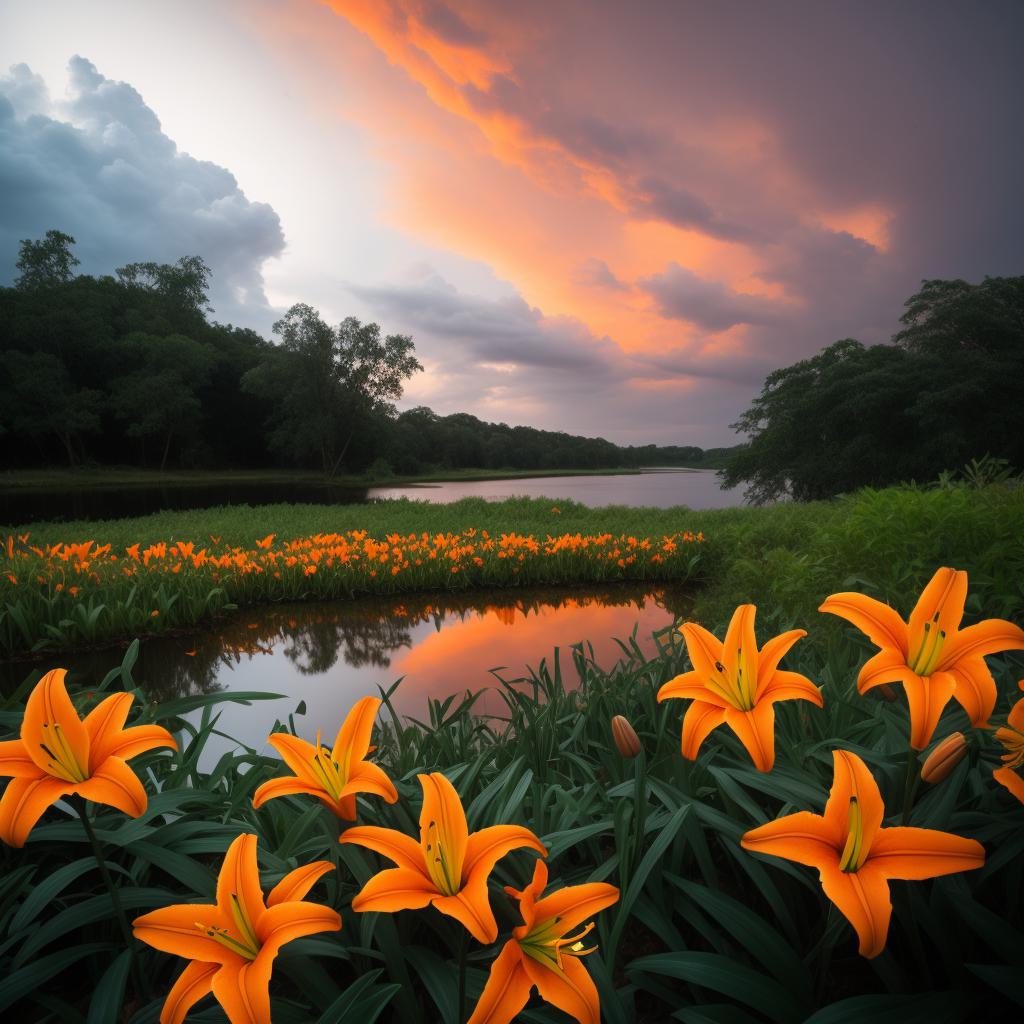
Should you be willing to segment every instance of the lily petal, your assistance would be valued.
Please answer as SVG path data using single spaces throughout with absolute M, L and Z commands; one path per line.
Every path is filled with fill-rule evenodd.
M 67 693 L 65 685 L 66 669 L 53 669 L 45 674 L 28 697 L 21 727 L 21 737 L 29 755 L 44 772 L 53 774 L 51 767 L 54 759 L 44 746 L 61 758 L 64 746 L 85 775 L 89 764 L 89 736 Z
M 698 755 L 699 748 L 710 733 L 725 721 L 726 709 L 703 701 L 694 701 L 687 710 L 683 720 L 681 744 L 682 756 L 694 761 Z
M 944 672 L 955 682 L 953 697 L 965 710 L 974 728 L 985 728 L 996 705 L 998 694 L 993 676 L 982 658 L 964 658 Z M 932 680 L 938 673 L 933 673 Z
M 819 869 L 829 866 L 838 866 L 839 854 L 833 842 L 833 836 L 823 817 L 805 810 L 774 820 L 747 832 L 741 837 L 741 846 L 752 852 L 777 856 Z
M 868 659 L 858 674 L 857 685 L 858 692 L 863 695 L 875 687 L 888 683 L 902 683 L 915 674 L 908 666 L 904 654 L 891 649 L 884 649 Z
M 516 825 L 497 825 L 485 828 L 470 835 L 468 839 L 463 867 L 463 880 L 468 881 L 481 874 L 485 879 L 490 874 L 498 860 L 514 849 L 528 847 L 547 857 L 547 849 L 530 829 Z
M 524 957 L 517 942 L 510 940 L 504 946 L 501 952 L 492 964 L 486 985 L 467 1024 L 510 1024 L 528 1002 L 532 984 L 522 965 Z
M 756 605 L 744 603 L 736 608 L 730 621 L 723 647 L 723 661 L 730 666 L 734 665 L 741 654 L 745 674 L 750 682 L 751 691 L 756 690 L 759 662 L 755 630 Z
M 620 894 L 618 888 L 607 883 L 586 883 L 579 885 L 564 887 L 536 902 L 534 909 L 535 922 L 559 918 L 557 934 L 561 936 L 571 931 L 617 901 Z
M 1008 768 L 998 768 L 993 770 L 993 777 L 998 783 L 1004 787 L 1024 805 L 1024 779 L 1015 770 Z M 2 810 L 2 805 L 0 805 L 0 810 Z
M 75 792 L 87 800 L 112 806 L 132 817 L 138 817 L 145 812 L 148 802 L 147 792 L 135 773 L 120 757 L 107 757 L 87 780 L 75 786 Z
M 468 828 L 463 807 L 457 792 L 448 778 L 440 772 L 417 775 L 423 789 L 424 798 L 419 821 L 424 843 L 428 842 L 431 826 L 436 827 L 436 843 L 445 850 L 452 877 L 456 879 L 462 878 L 462 871 L 468 839 Z
M 220 963 L 209 963 L 194 961 L 189 963 L 177 979 L 169 992 L 160 1015 L 160 1024 L 183 1024 L 190 1009 L 201 999 L 212 992 L 212 981 L 214 976 L 221 967 Z
M 336 867 L 330 861 L 316 861 L 298 868 L 286 874 L 282 880 L 268 894 L 266 902 L 268 908 L 287 902 L 302 900 L 318 880 Z
M 381 698 L 366 696 L 359 700 L 349 712 L 338 733 L 332 755 L 334 760 L 346 767 L 346 777 L 351 777 L 352 768 L 367 755 L 374 721 L 381 703 Z
M 7 785 L 0 803 L 0 839 L 12 847 L 22 848 L 30 832 L 47 808 L 63 795 L 71 791 L 73 785 L 40 773 L 37 777 L 14 777 Z
M 179 956 L 209 963 L 222 964 L 241 959 L 238 955 L 208 936 L 200 925 L 212 928 L 233 928 L 233 922 L 225 919 L 216 905 L 208 904 L 177 904 L 161 908 L 136 918 L 133 922 L 133 933 L 136 938 L 159 950 Z
M 918 880 L 982 867 L 985 860 L 985 848 L 975 840 L 936 830 L 910 827 L 891 827 L 880 830 L 871 847 L 868 860 L 873 870 L 880 871 L 887 878 Z
M 875 646 L 900 652 L 906 660 L 908 641 L 907 625 L 892 607 L 865 595 L 854 592 L 841 592 L 828 597 L 818 611 L 834 614 L 845 619 L 866 634 Z
M 286 776 L 269 780 L 258 787 L 253 795 L 253 808 L 258 809 L 268 800 L 283 796 L 304 794 L 316 796 L 322 799 L 330 799 L 321 787 L 313 787 L 303 779 L 296 776 Z
M 212 978 L 212 992 L 228 1017 L 230 1024 L 271 1024 L 269 986 L 274 956 L 262 952 L 255 960 L 250 961 L 240 957 L 222 967 Z
M 404 909 L 420 909 L 428 905 L 439 896 L 436 886 L 421 871 L 404 868 L 385 869 L 372 877 L 352 901 L 352 909 L 360 913 L 371 911 L 392 912 Z
M 859 806 L 861 825 L 861 848 L 868 851 L 880 827 L 885 811 L 878 785 L 870 771 L 860 757 L 848 751 L 833 750 L 834 772 L 833 782 L 823 815 L 827 835 L 834 849 L 841 852 L 846 844 L 849 828 L 851 799 L 856 799 Z
M 30 755 L 23 741 L 19 739 L 0 742 L 0 777 L 39 778 L 46 774 Z
M 260 882 L 257 855 L 257 835 L 249 833 L 244 833 L 235 838 L 227 849 L 217 882 L 217 902 L 222 914 L 230 920 L 235 921 L 234 903 L 236 899 L 239 909 L 250 926 L 254 926 L 267 911 Z
M 781 670 L 773 671 L 770 681 L 758 695 L 758 701 L 764 700 L 772 703 L 780 701 L 799 699 L 807 700 L 822 708 L 823 698 L 820 689 L 809 679 L 798 673 Z
M 341 797 L 363 793 L 379 796 L 389 803 L 397 803 L 398 795 L 393 784 L 384 771 L 377 765 L 371 762 L 359 761 L 354 764 L 349 777 L 349 782 L 340 790 Z
M 848 920 L 858 934 L 860 955 L 870 959 L 879 955 L 885 947 L 892 908 L 888 885 L 883 873 L 872 869 L 871 864 L 866 864 L 857 872 L 843 872 L 837 867 L 828 866 L 819 871 L 825 894 Z
M 724 723 L 731 728 L 749 753 L 757 770 L 763 772 L 770 772 L 774 764 L 775 748 L 774 728 L 775 724 L 774 708 L 770 700 L 755 705 L 750 711 L 741 711 L 730 708 L 724 712 Z
M 414 839 L 397 830 L 374 826 L 359 826 L 346 829 L 339 837 L 339 843 L 359 845 L 382 855 L 393 861 L 399 867 L 415 871 L 425 875 L 426 869 L 422 848 Z
M 86 715 L 83 722 L 89 736 L 91 747 L 106 734 L 115 734 L 123 729 L 134 699 L 131 693 L 119 692 L 107 696 Z
M 796 642 L 807 635 L 805 630 L 795 629 L 781 634 L 767 641 L 759 653 L 758 670 L 758 685 L 755 699 L 760 699 L 762 691 L 769 686 L 780 662 Z
M 693 668 L 701 678 L 715 678 L 717 674 L 716 663 L 721 663 L 723 656 L 723 645 L 717 638 L 701 625 L 689 621 L 682 626 L 681 630 Z
M 544 1000 L 564 1011 L 581 1024 L 600 1024 L 599 998 L 595 985 L 589 974 L 577 957 L 567 955 L 562 958 L 562 971 L 553 970 L 536 962 L 527 956 L 522 959 L 525 972 Z
M 911 728 L 910 735 L 910 746 L 917 750 L 923 750 L 930 742 L 943 710 L 955 692 L 956 682 L 948 673 L 939 671 L 928 677 L 923 677 L 913 674 L 907 676 L 903 683 L 908 702 Z
M 323 784 L 310 765 L 317 752 L 313 745 L 288 733 L 278 732 L 270 735 L 267 742 L 274 748 L 296 776 L 306 781 L 311 788 L 309 792 L 325 790 Z
M 1024 630 L 1010 622 L 998 619 L 988 619 L 957 632 L 949 639 L 943 650 L 937 666 L 937 671 L 946 670 L 965 657 L 975 658 L 1010 650 L 1024 650 Z
M 707 687 L 697 672 L 692 671 L 677 676 L 663 684 L 657 692 L 657 702 L 669 699 L 679 698 L 696 700 L 722 708 L 730 706 L 726 699 Z
M 489 902 L 486 876 L 480 874 L 474 884 L 465 886 L 452 896 L 436 895 L 431 904 L 440 912 L 457 920 L 482 944 L 489 944 L 495 941 L 498 933 L 497 924 Z
M 288 901 L 268 908 L 256 924 L 256 934 L 261 945 L 260 956 L 270 953 L 274 955 L 285 944 L 298 938 L 327 931 L 339 931 L 343 925 L 337 912 L 327 906 L 303 901 Z
M 938 569 L 922 593 L 908 621 L 908 644 L 911 651 L 915 650 L 924 638 L 925 623 L 934 622 L 936 628 L 950 637 L 956 632 L 962 619 L 968 586 L 967 572 L 945 567 Z
M 171 733 L 164 728 L 156 725 L 139 725 L 111 734 L 103 734 L 97 741 L 96 748 L 90 751 L 92 765 L 101 764 L 103 759 L 114 756 L 126 761 L 152 749 L 160 747 L 168 747 L 174 750 L 178 749 L 177 743 Z

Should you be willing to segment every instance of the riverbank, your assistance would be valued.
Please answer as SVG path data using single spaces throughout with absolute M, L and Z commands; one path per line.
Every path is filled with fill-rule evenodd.
M 867 490 L 829 502 L 699 511 L 615 506 L 596 508 L 545 499 L 465 500 L 445 505 L 401 500 L 349 506 L 234 506 L 104 522 L 28 525 L 9 535 L 0 562 L 0 644 L 5 656 L 41 647 L 49 651 L 199 625 L 232 606 L 497 586 L 551 585 L 632 580 L 700 583 L 694 615 L 703 622 L 724 619 L 737 603 L 786 604 L 796 615 L 815 616 L 820 594 L 856 587 L 897 606 L 912 602 L 921 584 L 939 564 L 968 570 L 974 592 L 1005 619 L 1021 614 L 1024 548 L 1019 539 L 1024 507 L 1023 488 Z
M 547 469 L 461 469 L 409 475 L 393 474 L 341 474 L 329 477 L 321 473 L 283 470 L 172 470 L 164 472 L 126 467 L 98 467 L 78 469 L 52 469 L 10 470 L 0 473 L 0 492 L 69 489 L 211 487 L 230 485 L 256 486 L 263 485 L 293 485 L 306 487 L 355 488 L 455 481 L 476 481 L 576 476 L 634 475 L 649 471 L 696 471 L 716 468 L 714 466 L 680 466 Z

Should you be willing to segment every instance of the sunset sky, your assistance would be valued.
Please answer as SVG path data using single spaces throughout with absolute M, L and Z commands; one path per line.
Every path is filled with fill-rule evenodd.
M 293 302 L 307 301 L 333 322 L 351 314 L 413 337 L 423 366 L 401 403 L 636 443 L 733 444 L 729 425 L 758 392 L 767 373 L 845 337 L 886 342 L 920 279 L 1024 274 L 1024 206 L 1021 202 L 1024 5 L 1018 2 L 679 2 L 345 0 L 0 0 L 0 232 L 0 282 L 13 279 L 18 240 L 58 228 L 76 236 L 83 272 L 102 273 L 129 261 L 201 254 L 214 270 L 214 318 L 270 332 L 271 323 Z

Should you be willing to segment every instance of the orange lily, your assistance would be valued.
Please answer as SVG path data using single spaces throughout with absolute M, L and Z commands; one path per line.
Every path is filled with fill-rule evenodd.
M 192 1006 L 211 991 L 233 1024 L 270 1024 L 269 985 L 273 961 L 284 944 L 302 936 L 341 929 L 341 918 L 333 909 L 302 900 L 318 879 L 335 867 L 328 861 L 313 862 L 288 873 L 264 900 L 257 860 L 257 835 L 241 834 L 229 845 L 218 877 L 215 904 L 182 904 L 167 906 L 134 919 L 134 936 L 159 950 L 192 960 L 171 988 L 161 1013 L 160 1024 L 181 1024 Z
M 530 829 L 516 825 L 494 825 L 469 835 L 465 813 L 455 788 L 442 773 L 418 774 L 424 795 L 420 819 L 420 841 L 395 830 L 371 826 L 349 827 L 338 841 L 363 846 L 391 859 L 398 867 L 382 871 L 369 880 L 352 902 L 353 910 L 392 912 L 403 909 L 417 909 L 430 905 L 461 922 L 480 943 L 495 942 L 498 928 L 488 900 L 488 878 L 498 860 L 515 848 L 529 847 L 546 856 L 546 849 Z
M 757 769 L 765 773 L 772 769 L 775 753 L 774 726 L 774 702 L 801 698 L 822 706 L 822 696 L 817 686 L 800 674 L 777 669 L 781 659 L 806 632 L 798 629 L 787 632 L 767 641 L 759 652 L 754 629 L 755 605 L 746 604 L 738 607 L 733 614 L 724 644 L 702 626 L 688 621 L 681 628 L 693 669 L 666 682 L 659 690 L 657 700 L 688 698 L 693 700 L 684 717 L 682 733 L 682 755 L 690 760 L 696 759 L 700 746 L 711 731 L 724 723 L 728 725 L 747 749 Z
M 817 868 L 824 892 L 857 931 L 861 956 L 875 958 L 885 947 L 892 907 L 888 886 L 888 879 L 923 879 L 981 867 L 985 859 L 984 848 L 977 841 L 936 830 L 911 827 L 881 827 L 885 807 L 873 776 L 860 758 L 849 751 L 834 750 L 834 781 L 822 816 L 805 811 L 785 816 L 747 832 L 740 841 L 746 850 L 777 856 Z
M 178 747 L 168 730 L 152 724 L 123 729 L 133 698 L 130 693 L 116 693 L 105 698 L 81 720 L 65 689 L 66 669 L 54 669 L 46 673 L 28 696 L 19 739 L 0 742 L 0 776 L 12 777 L 0 802 L 0 839 L 13 847 L 22 847 L 35 824 L 50 805 L 65 795 L 78 795 L 90 801 L 110 805 L 136 818 L 146 811 L 148 794 L 126 761 L 158 746 Z
M 995 736 L 1008 751 L 1002 756 L 1003 766 L 993 771 L 993 777 L 1020 801 L 1024 804 L 1024 779 L 1015 771 L 1024 764 L 1024 696 L 1015 703 L 1008 716 L 1007 725 L 996 730 Z M 1024 679 L 1017 684 L 1024 691 Z
M 532 881 L 522 892 L 506 886 L 505 892 L 519 901 L 524 924 L 516 928 L 492 966 L 488 980 L 468 1024 L 509 1024 L 526 1004 L 535 986 L 543 999 L 572 1016 L 581 1024 L 600 1024 L 599 998 L 595 985 L 578 959 L 597 948 L 584 949 L 582 939 L 595 927 L 592 921 L 574 935 L 566 936 L 592 915 L 615 903 L 619 897 L 619 889 L 607 883 L 592 883 L 562 888 L 543 898 L 539 898 L 547 884 L 548 872 L 544 861 L 537 860 Z
M 818 610 L 841 616 L 862 631 L 881 650 L 860 669 L 857 684 L 860 694 L 884 683 L 901 682 L 907 695 L 911 727 L 910 746 L 920 751 L 928 745 L 942 712 L 952 696 L 962 705 L 974 727 L 985 727 L 998 699 L 995 683 L 983 657 L 1007 650 L 1024 649 L 1024 630 L 1005 620 L 989 619 L 960 630 L 967 592 L 967 573 L 946 567 L 938 569 L 921 595 L 907 622 L 890 606 L 859 593 L 846 592 L 830 595 Z
M 381 702 L 380 698 L 363 697 L 351 710 L 338 732 L 333 751 L 322 745 L 319 731 L 314 745 L 287 733 L 274 733 L 267 739 L 295 774 L 289 777 L 275 778 L 259 786 L 253 797 L 253 807 L 258 808 L 267 800 L 282 796 L 303 793 L 315 796 L 341 819 L 356 820 L 356 794 L 361 792 L 379 796 L 394 804 L 398 798 L 394 785 L 381 768 L 363 759 L 370 751 L 370 740 L 374 719 Z

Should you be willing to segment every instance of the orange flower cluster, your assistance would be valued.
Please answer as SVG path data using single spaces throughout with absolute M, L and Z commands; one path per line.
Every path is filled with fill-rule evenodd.
M 541 537 L 512 533 L 493 536 L 487 531 L 470 528 L 460 533 L 389 534 L 377 539 L 364 530 L 320 534 L 275 542 L 274 533 L 254 541 L 252 546 L 228 545 L 213 537 L 206 546 L 184 540 L 129 544 L 121 553 L 93 540 L 40 546 L 30 543 L 30 535 L 8 536 L 4 547 L 8 562 L 5 575 L 10 587 L 34 583 L 59 591 L 72 581 L 82 593 L 121 580 L 164 575 L 206 579 L 219 585 L 244 582 L 247 577 L 310 577 L 326 573 L 347 578 L 354 585 L 367 586 L 369 580 L 402 576 L 412 583 L 430 582 L 433 586 L 449 577 L 470 572 L 475 583 L 553 579 L 559 568 L 570 568 L 584 562 L 603 567 L 599 578 L 644 577 L 670 562 L 688 563 L 693 547 L 704 540 L 703 534 L 684 531 L 657 538 L 607 534 L 565 534 Z

